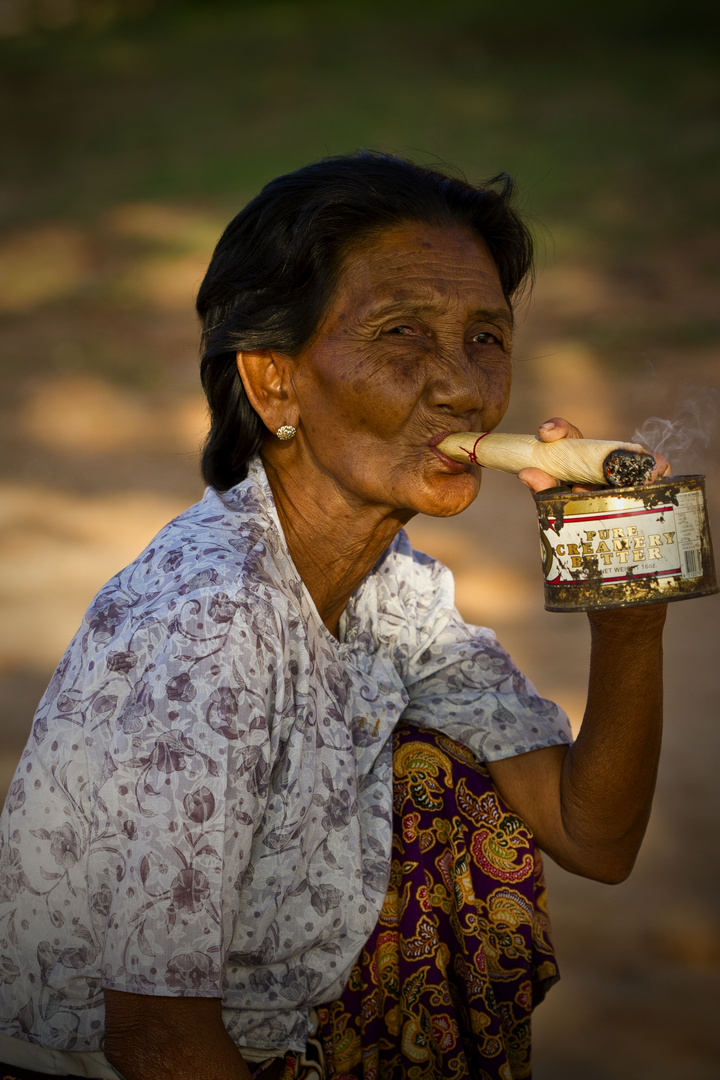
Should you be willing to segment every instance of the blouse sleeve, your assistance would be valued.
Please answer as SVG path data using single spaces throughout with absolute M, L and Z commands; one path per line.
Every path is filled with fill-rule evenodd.
M 409 699 L 402 718 L 418 726 L 438 729 L 472 750 L 480 761 L 501 759 L 559 743 L 570 743 L 573 739 L 567 715 L 556 704 L 541 697 L 530 681 L 520 672 L 491 630 L 466 624 L 454 606 L 454 584 L 451 572 L 437 561 L 413 550 L 402 533 L 393 545 L 391 558 L 386 564 L 379 605 L 389 634 L 399 635 L 401 607 L 405 626 L 403 647 L 394 651 L 401 656 L 402 676 Z M 391 576 L 395 597 L 392 603 L 397 614 L 392 623 L 387 618 L 392 609 L 389 598 Z
M 555 703 L 541 697 L 532 684 L 519 670 L 490 630 L 466 624 L 455 610 L 451 617 L 410 665 L 407 686 L 410 698 L 402 718 L 418 726 L 436 728 L 471 749 L 479 760 L 488 761 L 506 758 L 559 743 L 570 743 L 572 739 L 568 717 Z

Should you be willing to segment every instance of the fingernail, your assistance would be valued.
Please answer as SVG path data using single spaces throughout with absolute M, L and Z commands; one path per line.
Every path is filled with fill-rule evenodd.
M 540 425 L 540 430 L 550 430 L 555 428 L 555 425 L 551 420 Z

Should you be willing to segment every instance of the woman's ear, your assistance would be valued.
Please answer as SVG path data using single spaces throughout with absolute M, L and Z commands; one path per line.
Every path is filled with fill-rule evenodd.
M 238 351 L 236 358 L 239 374 L 250 403 L 270 431 L 274 433 L 283 425 L 298 425 L 298 411 L 291 376 L 292 363 L 289 357 L 271 350 Z

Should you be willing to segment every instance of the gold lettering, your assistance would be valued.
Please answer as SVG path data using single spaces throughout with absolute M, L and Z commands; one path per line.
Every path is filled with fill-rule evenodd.
M 593 555 L 593 547 L 592 543 L 587 542 L 587 543 L 583 542 L 581 546 L 583 555 Z
M 565 546 L 562 544 L 558 544 L 555 550 L 557 555 L 561 557 L 565 555 Z
M 602 539 L 597 548 L 597 552 L 600 554 L 610 552 L 611 549 L 609 547 Z
M 582 558 L 578 556 L 571 556 L 571 566 L 574 568 L 578 568 L 582 566 Z
M 624 536 L 624 528 L 614 528 L 612 531 L 613 538 L 619 538 Z
M 568 555 L 573 556 L 578 556 L 580 553 L 576 544 L 572 544 L 568 543 L 567 547 Z
M 665 539 L 666 544 L 673 544 L 674 540 L 675 532 L 664 532 L 663 535 Z
M 657 547 L 662 545 L 662 540 L 660 534 L 653 534 L 648 537 L 648 545 L 653 547 Z
M 657 547 L 652 547 L 648 549 L 648 558 L 653 560 L 657 560 L 662 558 L 661 550 Z
M 628 552 L 624 550 L 620 550 L 618 557 L 618 562 L 622 564 L 626 563 L 628 559 Z
M 644 549 L 635 549 L 633 552 L 633 562 L 639 562 L 644 561 L 645 557 L 645 553 Z
M 601 557 L 605 566 L 608 566 L 612 564 L 612 553 L 601 553 Z
M 594 531 L 582 530 L 586 532 L 586 537 L 588 542 L 592 541 L 592 539 L 596 536 L 596 532 Z
M 628 526 L 626 534 L 628 537 L 637 536 L 637 526 Z
M 613 550 L 617 552 L 620 551 L 624 551 L 628 550 L 629 546 L 627 541 L 623 539 L 613 539 Z
M 605 540 L 609 538 L 610 532 L 609 528 L 608 529 L 600 530 L 598 535 L 601 540 Z

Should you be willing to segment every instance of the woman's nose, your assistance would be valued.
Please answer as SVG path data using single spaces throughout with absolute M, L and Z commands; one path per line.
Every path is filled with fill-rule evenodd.
M 446 352 L 441 356 L 436 355 L 433 359 L 428 388 L 428 401 L 433 407 L 445 409 L 454 415 L 469 412 L 478 411 L 482 408 L 483 396 L 476 368 L 464 351 L 457 349 L 450 353 Z

